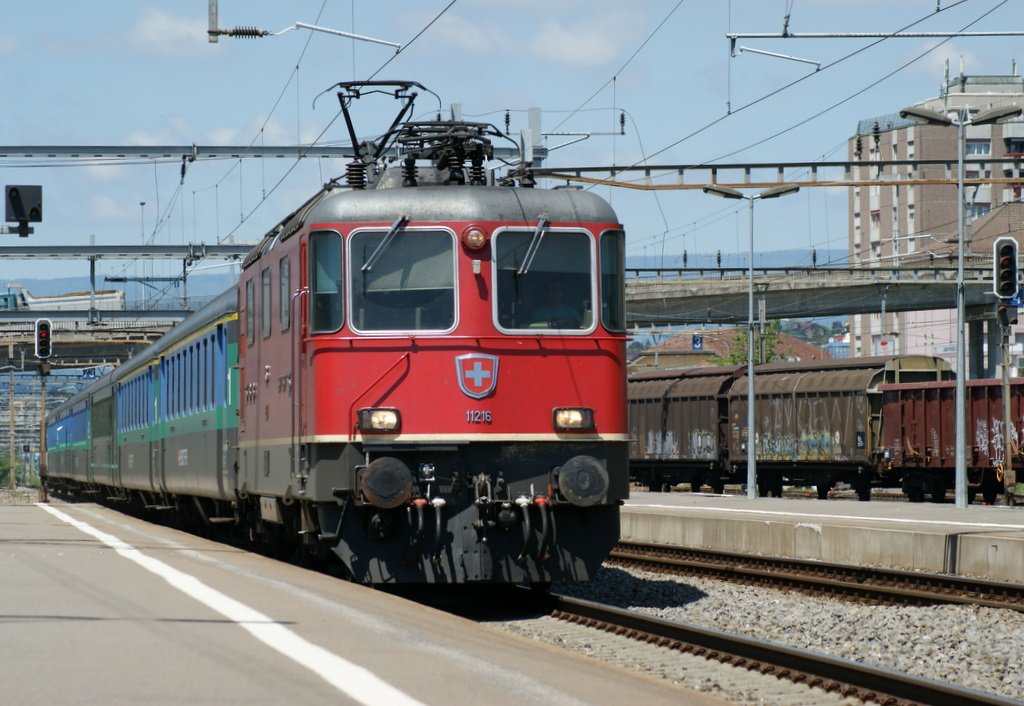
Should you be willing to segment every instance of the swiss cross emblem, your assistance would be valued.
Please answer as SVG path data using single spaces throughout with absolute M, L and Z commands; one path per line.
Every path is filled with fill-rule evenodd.
M 497 380 L 499 360 L 497 356 L 482 354 L 467 354 L 455 357 L 459 386 L 463 393 L 472 398 L 479 399 L 486 397 L 495 389 Z

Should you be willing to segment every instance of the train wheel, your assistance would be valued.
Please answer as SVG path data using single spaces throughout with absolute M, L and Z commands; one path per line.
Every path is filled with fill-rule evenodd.
M 943 503 L 946 499 L 946 484 L 942 479 L 934 478 L 929 482 L 930 490 L 930 498 L 933 503 Z

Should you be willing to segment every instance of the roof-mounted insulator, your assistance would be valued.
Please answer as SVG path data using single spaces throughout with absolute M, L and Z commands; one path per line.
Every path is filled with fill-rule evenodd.
M 367 185 L 367 168 L 366 164 L 359 160 L 355 160 L 346 165 L 346 180 L 349 186 L 353 189 L 365 189 Z
M 247 38 L 257 38 L 271 35 L 272 33 L 268 30 L 259 29 L 255 27 L 235 27 L 235 28 L 211 30 L 208 34 L 215 35 L 221 35 L 230 37 Z
M 418 176 L 416 164 L 416 157 L 413 155 L 409 155 L 404 159 L 402 168 L 403 180 L 403 186 L 408 187 L 415 187 L 418 183 Z

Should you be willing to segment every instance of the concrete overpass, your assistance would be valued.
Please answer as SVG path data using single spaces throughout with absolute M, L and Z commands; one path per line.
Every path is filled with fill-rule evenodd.
M 954 309 L 956 305 L 956 267 L 883 268 L 754 268 L 755 318 L 762 299 L 766 320 L 922 310 Z M 702 269 L 660 269 L 629 269 L 626 290 L 626 307 L 629 326 L 745 323 L 748 319 L 748 274 L 746 268 Z M 964 279 L 968 321 L 995 318 L 997 301 L 992 291 L 992 270 L 989 266 L 965 268 Z

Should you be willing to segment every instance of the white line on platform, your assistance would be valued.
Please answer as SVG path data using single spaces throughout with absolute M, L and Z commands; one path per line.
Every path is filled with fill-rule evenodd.
M 976 529 L 980 528 L 1019 531 L 1024 530 L 1024 525 L 937 520 L 918 520 L 906 518 L 869 517 L 863 516 L 821 514 L 734 508 L 689 507 L 685 506 L 654 504 L 637 504 L 630 506 L 630 509 L 647 509 L 672 510 L 677 512 L 694 511 L 710 511 L 716 513 L 729 513 L 767 515 L 790 517 L 798 519 L 820 519 L 833 520 L 837 519 L 854 520 L 870 522 L 885 522 L 899 524 L 949 526 Z
M 263 614 L 202 583 L 199 579 L 144 554 L 134 547 L 114 536 L 101 531 L 46 504 L 37 504 L 45 511 L 114 549 L 117 553 L 167 581 L 170 585 L 234 622 L 263 643 L 316 674 L 340 691 L 361 704 L 376 706 L 380 705 L 423 706 L 421 702 L 390 685 L 366 669 L 350 662 L 310 642 Z

